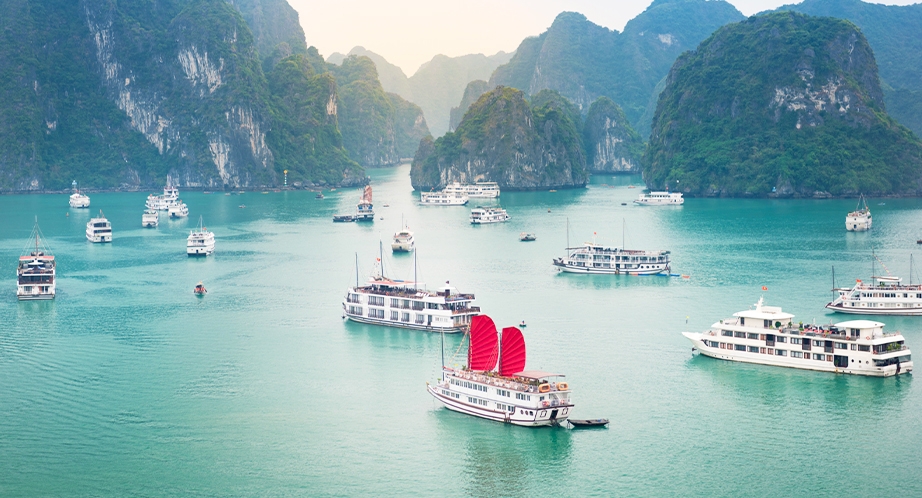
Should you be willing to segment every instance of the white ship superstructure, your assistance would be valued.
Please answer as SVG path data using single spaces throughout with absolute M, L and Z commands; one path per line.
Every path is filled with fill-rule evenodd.
M 825 326 L 794 324 L 792 314 L 782 312 L 780 307 L 765 306 L 761 297 L 754 309 L 738 312 L 733 317 L 715 323 L 709 331 L 702 333 L 683 332 L 698 351 L 707 356 L 726 360 L 830 372 L 883 377 L 909 373 L 913 367 L 910 350 L 906 347 L 904 337 L 899 333 L 884 333 L 884 323 L 866 320 L 847 321 Z
M 415 248 L 415 242 L 413 232 L 407 227 L 405 227 L 394 235 L 394 239 L 391 245 L 393 252 L 412 252 Z
M 872 215 L 864 197 L 861 194 L 856 210 L 849 213 L 847 215 L 845 224 L 848 231 L 866 231 L 872 229 Z
M 207 256 L 213 254 L 215 247 L 215 238 L 214 233 L 209 231 L 203 225 L 203 219 L 200 215 L 200 223 L 197 230 L 192 230 L 187 239 L 187 254 L 190 256 Z
M 169 211 L 170 208 L 177 204 L 179 192 L 177 187 L 167 184 L 164 189 L 163 195 L 159 195 L 150 194 L 147 199 L 146 204 L 146 208 L 161 211 Z
M 153 228 L 158 226 L 159 222 L 159 214 L 157 210 L 151 209 L 146 209 L 142 216 L 142 226 L 146 228 Z
M 72 208 L 88 208 L 90 205 L 90 199 L 87 195 L 80 193 L 77 187 L 77 182 L 73 180 L 72 184 L 73 192 L 69 198 L 69 206 Z
M 874 276 L 871 283 L 866 283 L 859 279 L 853 288 L 841 288 L 833 290 L 839 295 L 834 300 L 824 307 L 842 313 L 872 315 L 922 315 L 922 285 L 903 285 L 901 278 L 893 276 Z
M 451 410 L 482 418 L 515 425 L 535 427 L 560 424 L 568 418 L 574 406 L 570 397 L 571 393 L 568 383 L 560 381 L 564 375 L 547 372 L 524 370 L 526 357 L 525 343 L 521 330 L 515 327 L 504 328 L 500 337 L 492 320 L 484 315 L 474 317 L 470 330 L 467 367 L 463 368 L 442 367 L 442 377 L 434 384 L 427 384 L 427 391 Z
M 420 200 L 421 204 L 426 205 L 451 206 L 458 206 L 467 204 L 469 200 L 468 196 L 464 194 L 455 192 L 453 193 L 441 192 L 420 192 Z
M 445 187 L 442 192 L 450 194 L 457 194 L 471 198 L 496 198 L 500 196 L 500 188 L 496 182 L 478 182 L 472 185 L 464 185 L 457 182 L 453 182 Z
M 364 187 L 360 201 L 357 205 L 356 215 L 354 217 L 354 221 L 374 221 L 374 214 L 372 199 L 372 188 L 369 184 Z
M 666 273 L 670 272 L 670 251 L 658 250 L 654 251 L 634 250 L 602 246 L 591 242 L 587 242 L 581 247 L 567 248 L 567 256 L 554 259 L 553 263 L 559 271 L 575 273 L 644 275 Z
M 683 194 L 672 192 L 651 192 L 639 194 L 639 198 L 632 202 L 639 205 L 682 205 L 684 202 Z
M 470 223 L 473 224 L 483 224 L 504 222 L 510 219 L 510 218 L 505 209 L 497 208 L 483 208 L 479 207 L 471 210 Z
M 17 296 L 19 300 L 43 300 L 54 299 L 56 291 L 55 273 L 56 269 L 56 262 L 54 256 L 47 247 L 36 222 L 31 235 L 27 250 L 19 257 L 17 272 Z
M 112 241 L 112 228 L 110 222 L 105 217 L 101 209 L 98 217 L 90 219 L 86 226 L 86 237 L 90 242 L 97 243 L 107 243 Z
M 176 203 L 169 207 L 168 211 L 169 217 L 174 219 L 178 218 L 187 217 L 189 213 L 187 205 L 181 200 L 177 200 Z

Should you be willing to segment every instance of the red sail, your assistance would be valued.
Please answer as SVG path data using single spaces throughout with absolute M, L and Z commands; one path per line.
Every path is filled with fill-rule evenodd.
M 515 327 L 506 327 L 502 331 L 500 366 L 499 372 L 501 376 L 509 376 L 523 371 L 526 363 L 526 350 L 524 338 L 519 328 Z
M 372 201 L 372 189 L 370 185 L 366 185 L 364 189 L 363 194 L 361 200 L 362 202 L 371 203 Z
M 470 337 L 468 357 L 468 369 L 476 371 L 488 371 L 493 370 L 496 365 L 498 358 L 498 334 L 493 320 L 489 317 L 485 315 L 477 315 L 472 318 L 470 330 Z

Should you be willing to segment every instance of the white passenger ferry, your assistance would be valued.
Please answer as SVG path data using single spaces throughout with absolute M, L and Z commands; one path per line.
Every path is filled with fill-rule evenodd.
M 465 205 L 470 201 L 467 195 L 460 193 L 448 193 L 440 191 L 441 192 L 420 192 L 420 200 L 421 204 L 426 205 L 453 206 L 460 205 Z
M 713 324 L 711 330 L 703 333 L 682 332 L 699 352 L 707 356 L 726 360 L 831 372 L 871 376 L 892 376 L 910 372 L 913 366 L 910 352 L 901 333 L 883 333 L 884 323 L 865 320 L 854 320 L 821 327 L 792 323 L 793 315 L 783 312 L 780 307 L 764 306 L 761 297 L 754 309 L 738 312 L 733 317 Z
M 142 226 L 145 228 L 153 228 L 158 226 L 159 222 L 159 215 L 157 210 L 152 209 L 148 209 L 143 212 L 142 218 Z
M 650 192 L 640 194 L 638 199 L 632 202 L 639 205 L 682 205 L 684 202 L 683 193 L 665 192 Z
M 437 332 L 453 333 L 465 331 L 469 326 L 472 318 L 480 313 L 480 308 L 473 305 L 475 295 L 462 293 L 447 283 L 434 292 L 425 290 L 425 285 L 421 283 L 390 279 L 383 276 L 379 260 L 375 273 L 364 287 L 357 285 L 349 288 L 342 305 L 345 318 L 362 323 Z
M 174 219 L 178 218 L 187 217 L 189 213 L 187 205 L 181 200 L 177 200 L 176 203 L 169 207 L 168 211 L 169 217 Z
M 359 204 L 357 206 L 357 211 L 353 221 L 374 221 L 374 213 L 372 201 L 372 187 L 369 185 L 365 185 Z
M 90 205 L 90 199 L 87 195 L 80 193 L 77 187 L 77 182 L 74 180 L 72 183 L 73 193 L 69 198 L 69 206 L 72 208 L 88 208 Z
M 90 242 L 97 243 L 107 243 L 112 241 L 112 228 L 110 222 L 106 219 L 101 210 L 99 211 L 99 217 L 90 219 L 86 226 L 86 237 Z
M 587 241 L 582 247 L 567 248 L 567 256 L 553 259 L 553 265 L 558 267 L 558 271 L 576 273 L 649 275 L 670 272 L 670 251 L 659 250 L 655 251 L 629 250 L 620 248 L 606 247 Z
M 168 183 L 165 187 L 162 195 L 158 195 L 150 194 L 147 199 L 146 204 L 146 208 L 161 211 L 167 211 L 178 202 L 178 188 Z
M 414 236 L 412 231 L 410 231 L 408 227 L 404 227 L 403 229 L 395 233 L 393 241 L 391 245 L 393 252 L 411 252 L 414 250 L 415 246 Z
M 470 223 L 473 224 L 477 224 L 500 223 L 509 220 L 510 218 L 505 209 L 497 208 L 483 208 L 479 207 L 471 210 Z
M 848 213 L 845 224 L 847 231 L 866 231 L 872 229 L 872 216 L 865 199 L 862 194 L 859 199 L 858 205 L 855 211 Z
M 838 295 L 835 300 L 827 304 L 826 308 L 840 313 L 874 315 L 922 315 L 922 285 L 903 285 L 901 278 L 893 276 L 873 276 L 871 285 L 858 280 L 853 288 L 839 288 L 834 290 Z
M 20 255 L 17 271 L 17 296 L 19 300 L 45 300 L 54 299 L 56 290 L 55 274 L 56 270 L 56 261 L 47 246 L 36 221 L 30 238 L 29 249 Z
M 427 391 L 450 410 L 500 422 L 529 427 L 557 425 L 568 419 L 574 406 L 570 398 L 571 392 L 567 383 L 558 380 L 564 375 L 547 372 L 524 370 L 526 359 L 525 343 L 521 330 L 516 327 L 505 327 L 500 337 L 492 320 L 487 315 L 474 316 L 470 329 L 467 367 L 455 369 L 443 365 L 441 378 L 434 384 L 427 383 Z
M 459 194 L 471 198 L 496 198 L 500 196 L 500 189 L 497 183 L 493 182 L 478 182 L 472 185 L 463 185 L 458 182 L 453 182 L 445 187 L 443 190 L 444 193 L 453 194 Z
M 203 219 L 200 215 L 200 223 L 197 230 L 192 230 L 187 239 L 187 254 L 190 256 L 207 256 L 213 254 L 215 247 L 215 238 L 214 233 L 209 231 L 203 225 Z

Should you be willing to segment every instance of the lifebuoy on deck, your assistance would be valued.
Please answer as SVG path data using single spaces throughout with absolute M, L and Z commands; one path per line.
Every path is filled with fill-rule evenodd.
M 870 340 L 870 336 L 866 336 L 865 338 L 866 340 Z
M 541 393 L 546 393 L 550 392 L 551 389 L 549 384 L 545 383 L 538 386 L 538 392 Z
M 558 382 L 556 386 L 558 390 L 567 390 L 568 388 L 568 384 L 565 382 Z

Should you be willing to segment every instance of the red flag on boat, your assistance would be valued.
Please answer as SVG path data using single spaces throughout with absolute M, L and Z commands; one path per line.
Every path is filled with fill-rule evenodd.
M 468 356 L 468 369 L 476 371 L 490 371 L 495 368 L 498 358 L 498 336 L 495 324 L 491 318 L 485 315 L 477 315 L 472 318 L 470 330 L 470 336 Z
M 516 327 L 505 327 L 502 331 L 499 375 L 504 376 L 510 376 L 523 371 L 525 366 L 526 358 L 526 350 L 524 338 L 520 329 Z

